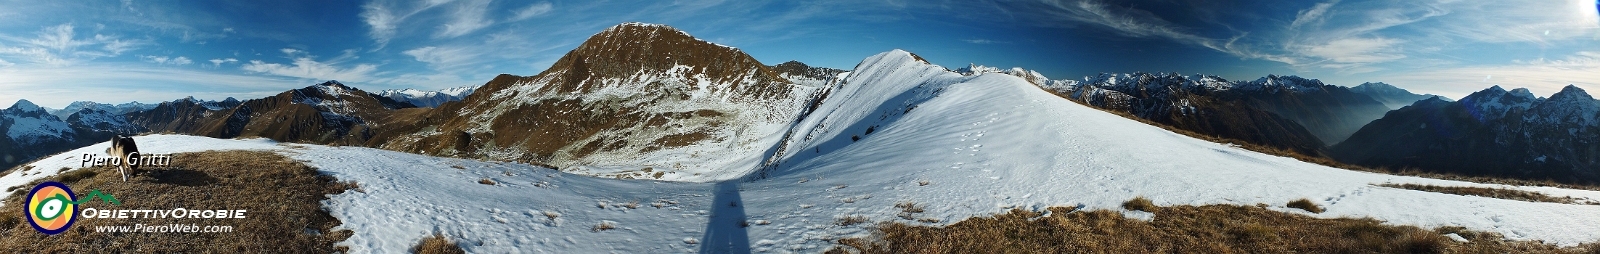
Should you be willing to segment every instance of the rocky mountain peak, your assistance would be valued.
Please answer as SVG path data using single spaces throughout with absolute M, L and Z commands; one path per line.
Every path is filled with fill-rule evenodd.
M 1591 102 L 1595 100 L 1592 96 L 1586 93 L 1586 91 L 1574 85 L 1568 85 L 1558 92 L 1552 95 L 1548 100 L 1553 101 L 1568 101 L 1587 102 Z M 1527 89 L 1521 89 L 1525 91 Z
M 1515 95 L 1519 97 L 1536 98 L 1536 96 L 1532 94 L 1530 90 L 1526 88 L 1518 88 L 1509 91 L 1510 93 Z
M 1366 82 L 1357 86 L 1357 88 L 1366 87 L 1372 89 L 1398 89 L 1398 87 L 1382 82 Z
M 1462 101 L 1479 101 L 1489 99 L 1498 98 L 1508 93 L 1505 89 L 1497 85 L 1470 94 L 1462 98 Z
M 540 75 L 554 81 L 543 90 L 558 92 L 589 92 L 600 88 L 597 79 L 625 79 L 675 72 L 685 77 L 701 75 L 710 81 L 720 83 L 736 81 L 741 79 L 764 83 L 776 81 L 788 83 L 772 70 L 739 49 L 701 40 L 673 27 L 665 25 L 640 23 L 624 23 L 609 28 L 592 36 L 575 49 L 571 51 Z M 497 91 L 504 87 L 487 87 L 489 91 Z
M 1270 74 L 1266 76 L 1250 82 L 1243 82 L 1234 88 L 1249 91 L 1262 91 L 1272 93 L 1279 91 L 1300 92 L 1308 92 L 1321 90 L 1325 84 L 1319 80 L 1315 79 L 1308 79 L 1293 75 L 1285 76 L 1281 76 Z
M 823 80 L 846 71 L 842 70 L 822 67 L 814 67 L 798 61 L 791 60 L 771 67 L 776 72 L 787 75 L 786 78 L 792 78 L 796 77 Z
M 44 109 L 29 101 L 25 99 L 20 99 L 10 107 L 7 109 L 12 111 L 27 112 L 43 111 Z

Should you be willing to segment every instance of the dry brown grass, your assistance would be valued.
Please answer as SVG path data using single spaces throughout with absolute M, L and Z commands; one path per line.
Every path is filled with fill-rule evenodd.
M 463 254 L 466 252 L 457 245 L 445 237 L 439 234 L 435 234 L 424 238 L 416 245 L 411 250 L 412 253 L 425 254 Z
M 1142 196 L 1139 196 L 1125 202 L 1122 205 L 1123 208 L 1128 210 L 1145 211 L 1155 206 L 1150 200 Z
M 836 220 L 836 225 L 841 226 L 850 226 L 868 222 L 870 220 L 863 216 L 855 215 L 857 216 L 848 216 L 838 217 Z
M 597 232 L 609 230 L 618 228 L 614 225 L 616 224 L 610 221 L 602 221 L 602 222 L 590 229 L 592 230 L 590 231 Z
M 333 243 L 344 240 L 352 234 L 347 230 L 332 231 L 340 222 L 323 210 L 320 202 L 328 195 L 342 192 L 352 185 L 337 183 L 333 177 L 319 174 L 315 169 L 273 153 L 250 151 L 226 151 L 176 154 L 171 168 L 153 170 L 124 182 L 116 171 L 89 173 L 109 169 L 88 168 L 45 179 L 64 183 L 81 195 L 95 189 L 114 196 L 123 204 L 113 205 L 97 201 L 86 202 L 78 209 L 213 209 L 248 210 L 246 219 L 159 219 L 80 219 L 66 232 L 48 236 L 35 231 L 25 222 L 0 221 L 0 250 L 26 250 L 44 253 L 79 252 L 98 253 L 273 253 L 306 252 L 323 253 L 343 251 L 344 247 L 335 247 Z M 95 226 L 130 226 L 135 224 L 156 225 L 179 224 L 205 226 L 233 226 L 233 232 L 213 233 L 96 233 Z M 22 214 L 22 195 L 12 195 L 0 209 L 0 214 Z
M 1590 244 L 1575 248 L 1562 248 L 1536 242 L 1503 240 L 1499 234 L 1447 228 L 1432 231 L 1410 226 L 1385 225 L 1373 219 L 1320 219 L 1303 215 L 1279 212 L 1253 206 L 1210 205 L 1204 206 L 1145 207 L 1146 211 L 1156 213 L 1155 220 L 1148 222 L 1126 218 L 1117 212 L 1107 210 L 1077 211 L 1070 207 L 1052 207 L 1050 217 L 1038 212 L 1015 210 L 992 217 L 973 218 L 943 227 L 918 226 L 889 222 L 878 224 L 872 238 L 841 239 L 839 243 L 844 245 L 829 252 L 859 251 L 863 253 L 1295 253 L 1559 253 L 1588 253 L 1600 250 L 1600 245 Z M 1456 242 L 1446 237 L 1444 233 L 1456 233 L 1473 240 L 1466 243 Z
M 1308 199 L 1304 198 L 1292 201 L 1287 204 L 1287 207 L 1296 208 L 1300 209 L 1314 213 L 1322 213 L 1324 210 L 1319 206 L 1313 202 Z
M 1377 186 L 1441 193 L 1459 195 L 1467 195 L 1493 198 L 1534 202 L 1562 203 L 1569 204 L 1578 204 L 1576 200 L 1570 197 L 1555 197 L 1536 192 L 1508 189 L 1476 187 L 1446 186 L 1424 185 L 1406 183 L 1408 184 L 1382 184 Z

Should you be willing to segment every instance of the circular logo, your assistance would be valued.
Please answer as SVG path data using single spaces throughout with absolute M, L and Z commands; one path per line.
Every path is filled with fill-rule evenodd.
M 26 196 L 26 216 L 30 224 L 39 232 L 49 235 L 59 234 L 66 231 L 76 220 L 77 207 L 75 203 L 75 194 L 64 184 L 52 181 L 39 184 Z

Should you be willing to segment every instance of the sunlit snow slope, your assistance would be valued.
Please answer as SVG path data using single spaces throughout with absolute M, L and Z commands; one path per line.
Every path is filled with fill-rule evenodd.
M 739 181 L 695 183 L 605 179 L 572 175 L 534 166 L 426 156 L 365 148 L 278 144 L 260 140 L 224 140 L 199 137 L 159 135 L 140 137 L 141 148 L 169 152 L 209 149 L 258 149 L 279 152 L 308 163 L 342 180 L 358 181 L 363 191 L 335 195 L 325 205 L 355 235 L 341 244 L 358 253 L 400 253 L 421 238 L 437 232 L 456 240 L 468 252 L 631 253 L 698 252 L 820 252 L 834 245 L 829 240 L 865 236 L 870 223 L 839 227 L 835 222 L 843 216 L 863 216 L 872 220 L 936 225 L 899 219 L 895 203 L 914 202 L 927 208 L 913 217 L 938 219 L 943 224 L 1017 208 L 1039 210 L 1050 205 L 1119 210 L 1118 203 L 1142 194 L 1160 205 L 1195 204 L 1268 204 L 1275 210 L 1321 217 L 1371 217 L 1392 223 L 1429 227 L 1451 225 L 1501 233 L 1512 239 L 1536 239 L 1567 245 L 1600 240 L 1600 206 L 1535 203 L 1377 187 L 1373 184 L 1402 183 L 1513 188 L 1600 201 L 1600 192 L 1545 188 L 1501 186 L 1366 173 L 1330 168 L 1190 138 L 1063 100 L 1017 77 L 994 73 L 963 77 L 898 50 L 869 57 L 832 90 L 818 110 L 795 124 L 777 163 Z M 104 143 L 35 162 L 41 168 L 76 167 L 76 153 L 102 151 Z M 1287 201 L 1308 197 L 1328 210 L 1320 215 L 1283 207 Z M 14 186 L 57 170 L 0 176 L 0 187 Z M 1150 219 L 1151 213 L 1124 212 L 1130 217 Z M 594 230 L 600 224 L 612 224 L 616 229 Z M 489 178 L 495 185 L 477 183 Z

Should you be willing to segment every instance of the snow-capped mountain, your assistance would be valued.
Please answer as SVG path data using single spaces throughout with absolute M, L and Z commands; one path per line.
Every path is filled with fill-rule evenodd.
M 465 86 L 461 87 L 449 88 L 436 91 L 425 91 L 413 89 L 394 89 L 379 91 L 378 95 L 397 101 L 410 103 L 418 107 L 424 107 L 431 108 L 436 107 L 446 102 L 456 101 L 460 101 L 473 92 L 477 88 L 470 86 Z
M 1570 85 L 1548 98 L 1540 98 L 1523 88 L 1508 91 L 1496 86 L 1474 93 L 1454 102 L 1436 98 L 1421 101 L 1393 112 L 1361 129 L 1347 143 L 1333 147 L 1334 155 L 1342 161 L 1375 167 L 1414 168 L 1429 171 L 1476 175 L 1490 175 L 1541 180 L 1545 179 L 1581 183 L 1600 183 L 1600 130 L 1600 103 L 1580 88 Z
M 1236 84 L 1220 77 L 1203 75 L 1183 76 L 1176 73 L 1166 74 L 1131 73 L 1127 74 L 1103 74 L 1080 81 L 1072 80 L 1053 81 L 1043 86 L 1067 98 L 1095 107 L 1128 114 L 1141 119 L 1213 137 L 1232 139 L 1287 150 L 1306 155 L 1317 156 L 1324 153 L 1325 144 L 1299 123 L 1240 101 L 1240 96 L 1228 90 Z
M 84 109 L 89 109 L 107 112 L 114 114 L 124 114 L 139 111 L 148 110 L 157 106 L 159 104 L 148 104 L 137 102 L 137 101 L 114 105 L 89 101 L 75 101 L 63 109 L 55 110 L 50 110 L 50 113 L 64 119 Z
M 1437 96 L 1430 94 L 1414 94 L 1407 90 L 1384 83 L 1380 82 L 1368 82 L 1357 86 L 1349 88 L 1350 91 L 1366 95 L 1381 102 L 1391 109 L 1398 109 L 1412 104 L 1418 101 Z
M 45 109 L 25 100 L 20 100 L 10 107 L 0 111 L 0 133 L 5 133 L 0 138 L 0 170 L 8 169 L 15 165 L 27 162 L 39 157 L 108 139 L 117 134 L 137 133 L 145 130 L 135 125 L 129 124 L 122 116 L 90 108 L 84 108 L 72 114 L 65 120 L 51 114 Z
M 26 100 L 19 100 L 10 107 L 0 111 L 0 127 L 5 128 L 5 137 L 19 145 L 33 145 L 60 140 L 69 142 L 74 140 L 76 132 L 70 128 L 66 122 L 55 116 L 50 114 L 42 108 Z
M 783 137 L 782 128 L 795 120 L 820 88 L 791 81 L 737 49 L 700 40 L 670 26 L 627 22 L 595 34 L 539 75 L 528 77 L 500 75 L 458 103 L 449 103 L 436 109 L 412 134 L 392 139 L 382 148 L 436 155 L 485 158 L 552 165 L 566 171 L 611 177 L 664 179 L 723 179 L 735 174 L 717 171 L 728 168 L 751 168 L 763 159 L 760 154 Z
M 68 116 L 66 122 L 75 129 L 131 135 L 147 132 L 147 128 L 129 122 L 125 115 L 98 109 L 85 108 Z

